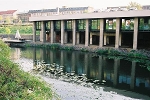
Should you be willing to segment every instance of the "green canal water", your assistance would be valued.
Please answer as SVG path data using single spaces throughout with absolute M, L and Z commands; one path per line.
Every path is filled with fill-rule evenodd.
M 17 60 L 20 65 L 26 66 L 25 69 L 27 71 L 32 69 L 35 61 L 43 61 L 48 64 L 56 63 L 57 64 L 61 66 L 65 66 L 63 68 L 63 72 L 65 73 L 69 73 L 73 72 L 77 75 L 79 76 L 85 74 L 88 80 L 89 79 L 92 83 L 94 80 L 98 80 L 98 82 L 93 84 L 98 86 L 105 87 L 106 92 L 108 88 L 119 89 L 117 90 L 127 91 L 135 93 L 139 93 L 141 95 L 150 96 L 150 71 L 148 71 L 146 67 L 142 67 L 142 64 L 136 62 L 119 59 L 110 59 L 104 56 L 94 56 L 93 57 L 94 53 L 90 53 L 77 51 L 54 50 L 52 50 L 44 48 L 11 48 L 11 55 L 12 59 L 16 62 Z M 132 98 L 133 95 L 129 96 Z M 144 99 L 144 97 L 142 98 L 140 99 Z

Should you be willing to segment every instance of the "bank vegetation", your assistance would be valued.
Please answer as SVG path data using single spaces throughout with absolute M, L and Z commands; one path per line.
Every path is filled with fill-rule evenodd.
M 53 98 L 57 98 L 54 100 L 57 100 L 58 99 L 56 95 L 52 90 L 50 85 L 45 82 L 40 78 L 36 76 L 32 75 L 31 74 L 31 73 L 24 72 L 24 71 L 20 69 L 18 64 L 14 63 L 10 60 L 10 51 L 11 49 L 5 44 L 0 40 L 0 100 L 52 100 Z

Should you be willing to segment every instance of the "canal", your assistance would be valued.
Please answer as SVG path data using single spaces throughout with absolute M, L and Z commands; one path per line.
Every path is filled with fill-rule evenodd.
M 98 87 L 103 87 L 105 91 L 109 91 L 109 92 L 113 90 L 116 91 L 115 93 L 127 96 L 133 98 L 147 100 L 144 98 L 149 98 L 150 94 L 150 71 L 148 71 L 146 67 L 142 67 L 142 64 L 138 63 L 134 61 L 131 61 L 119 59 L 110 59 L 105 56 L 92 56 L 96 54 L 86 52 L 74 51 L 56 50 L 52 50 L 44 48 L 11 48 L 11 56 L 13 61 L 21 65 L 24 70 L 27 71 L 31 71 L 35 63 L 35 61 L 43 61 L 47 64 L 52 64 L 54 63 L 64 67 L 63 68 L 63 73 L 70 73 L 74 72 L 75 75 L 79 76 L 86 75 L 87 80 L 88 78 L 88 83 L 92 83 L 93 86 Z M 58 81 L 58 77 L 50 77 L 53 79 L 55 78 L 55 81 Z M 60 83 L 64 80 L 62 80 L 58 82 Z M 137 93 L 133 95 L 132 94 L 132 93 Z M 70 81 L 67 83 L 71 83 Z M 42 76 L 43 77 L 44 73 Z M 66 100 L 68 99 L 63 99 Z M 89 100 L 91 99 L 86 99 Z

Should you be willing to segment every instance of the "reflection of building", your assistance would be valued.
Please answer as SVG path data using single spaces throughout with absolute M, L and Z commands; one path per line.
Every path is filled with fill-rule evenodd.
M 0 24 L 13 24 L 14 20 L 17 19 L 17 10 L 8 10 L 6 11 L 0 11 Z
M 91 7 L 68 7 L 64 6 L 61 8 L 52 9 L 48 9 L 34 10 L 29 10 L 29 14 L 30 13 L 32 17 L 39 16 L 45 16 L 58 15 L 58 14 L 61 15 L 71 14 L 86 13 L 93 12 L 94 9 Z
M 14 57 L 11 59 L 19 59 L 21 54 L 20 49 L 21 48 L 14 48 L 14 51 L 12 56 L 10 57 Z

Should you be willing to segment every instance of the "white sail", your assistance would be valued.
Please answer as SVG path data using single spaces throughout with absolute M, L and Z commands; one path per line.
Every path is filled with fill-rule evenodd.
M 21 38 L 19 31 L 18 29 L 15 36 L 16 39 L 17 37 L 17 39 Z

